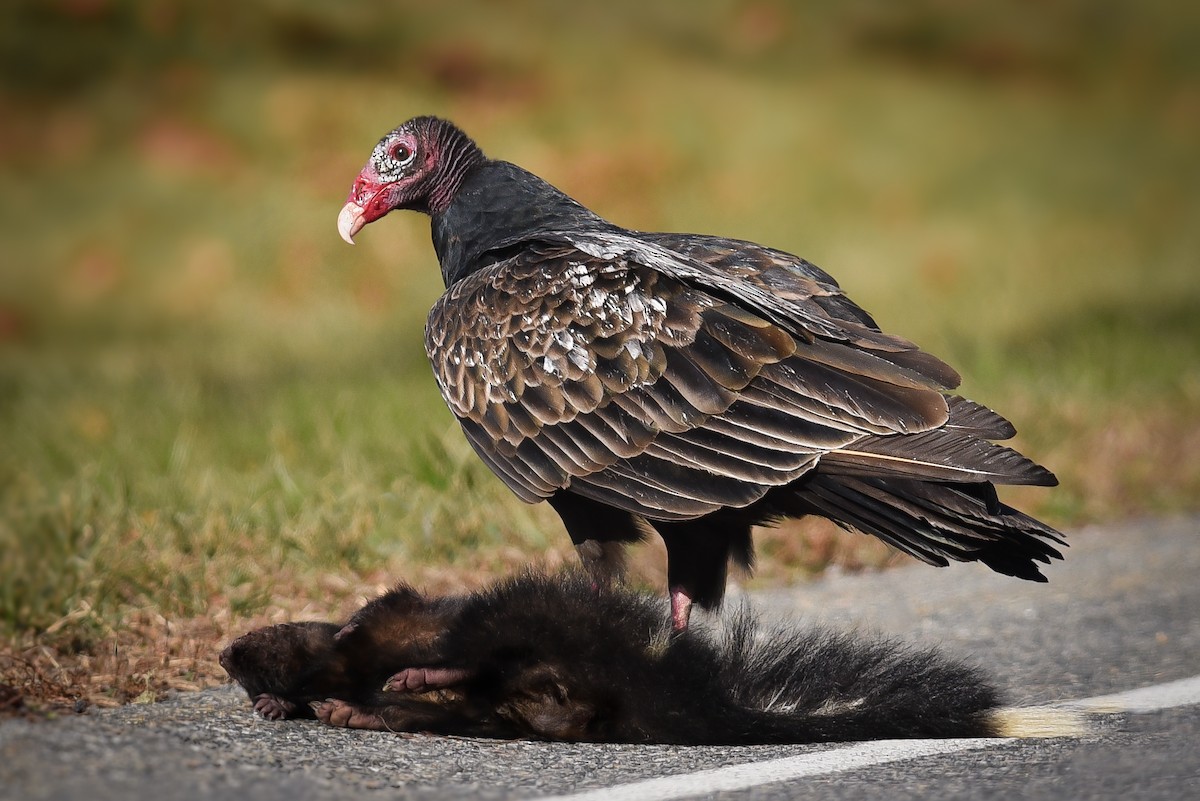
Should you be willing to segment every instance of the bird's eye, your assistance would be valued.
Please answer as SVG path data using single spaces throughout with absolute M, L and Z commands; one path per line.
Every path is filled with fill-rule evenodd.
M 412 160 L 414 154 L 413 150 L 403 143 L 397 143 L 391 149 L 390 154 L 395 160 L 401 164 L 406 164 Z

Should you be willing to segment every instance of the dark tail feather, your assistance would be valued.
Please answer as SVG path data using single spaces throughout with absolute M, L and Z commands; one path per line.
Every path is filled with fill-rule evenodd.
M 816 473 L 806 478 L 783 503 L 789 514 L 818 514 L 829 518 L 841 525 L 870 534 L 927 563 L 943 567 L 950 561 L 980 561 L 1000 573 L 1030 580 L 1046 581 L 1037 564 L 1063 557 L 1049 542 L 1065 545 L 1060 533 L 1039 521 L 998 501 L 993 487 L 986 483 L 952 483 L 912 479 Z
M 723 684 L 730 689 L 739 714 L 725 715 L 733 742 L 820 742 L 922 737 L 992 737 L 1000 733 L 995 714 L 1001 706 L 997 692 L 979 670 L 928 650 L 913 650 L 885 640 L 870 641 L 820 630 L 801 632 L 784 629 L 761 630 L 752 615 L 743 611 L 734 617 L 718 646 L 722 652 Z
M 1015 436 L 1016 430 L 1012 423 L 991 409 L 959 396 L 947 396 L 949 418 L 945 426 L 965 433 L 991 440 L 1006 440 Z
M 942 428 L 916 434 L 866 437 L 841 450 L 834 451 L 821 458 L 821 465 L 827 472 L 849 475 L 888 477 L 905 477 L 967 483 L 990 482 L 1007 485 L 1018 484 L 1054 486 L 1058 483 L 1053 473 L 1014 450 L 968 433 L 963 429 L 949 424 Z
M 820 461 L 824 472 L 848 475 L 911 478 L 939 481 L 1055 486 L 1058 482 L 1053 473 L 1015 450 L 989 441 L 1010 439 L 1017 432 L 1010 422 L 990 409 L 960 396 L 946 396 L 948 419 L 943 426 L 911 434 L 867 436 L 847 446 L 824 455 Z

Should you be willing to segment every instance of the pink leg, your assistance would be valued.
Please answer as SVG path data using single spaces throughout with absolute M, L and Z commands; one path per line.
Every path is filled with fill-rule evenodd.
M 396 673 L 385 682 L 384 691 L 405 692 L 412 692 L 416 693 L 448 687 L 458 684 L 470 678 L 471 674 L 467 669 L 427 667 L 423 668 L 407 668 Z
M 670 593 L 672 617 L 672 626 L 675 631 L 683 631 L 687 629 L 689 621 L 692 602 L 692 598 L 686 591 L 679 587 L 673 587 Z

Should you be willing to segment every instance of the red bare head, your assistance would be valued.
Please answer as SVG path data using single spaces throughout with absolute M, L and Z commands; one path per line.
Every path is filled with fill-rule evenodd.
M 423 116 L 409 120 L 383 137 L 373 150 L 369 160 L 355 180 L 346 203 L 338 217 L 338 229 L 343 239 L 352 244 L 354 235 L 365 225 L 378 219 L 395 209 L 410 209 L 432 214 L 441 212 L 448 206 L 468 169 L 485 159 L 474 142 L 450 122 L 435 117 Z

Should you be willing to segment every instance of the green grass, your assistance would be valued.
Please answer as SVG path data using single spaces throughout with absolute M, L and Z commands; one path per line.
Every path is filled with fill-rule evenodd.
M 354 249 L 337 239 L 333 221 L 352 179 L 381 133 L 414 113 L 440 113 L 458 121 L 491 153 L 531 168 L 614 221 L 633 227 L 727 233 L 800 253 L 826 268 L 886 327 L 949 359 L 964 373 L 964 392 L 1008 414 L 1022 431 L 1018 445 L 1057 471 L 1064 486 L 1009 496 L 1059 525 L 1196 509 L 1200 485 L 1200 262 L 1200 59 L 1198 15 L 1169 3 L 996 3 L 970 12 L 942 4 L 726 2 L 694 3 L 685 18 L 664 7 L 622 2 L 582 9 L 545 2 L 356 5 L 268 2 L 221 10 L 183 0 L 171 4 L 14 2 L 0 12 L 0 547 L 0 627 L 15 644 L 54 640 L 92 653 L 146 610 L 172 621 L 219 617 L 218 636 L 257 616 L 328 611 L 401 575 L 446 588 L 533 561 L 572 558 L 552 513 L 520 504 L 474 459 L 436 393 L 422 349 L 423 316 L 441 288 L 424 218 L 399 214 L 364 231 Z M 800 550 L 775 537 L 765 546 L 764 574 L 782 580 L 836 559 L 864 561 L 825 547 Z

